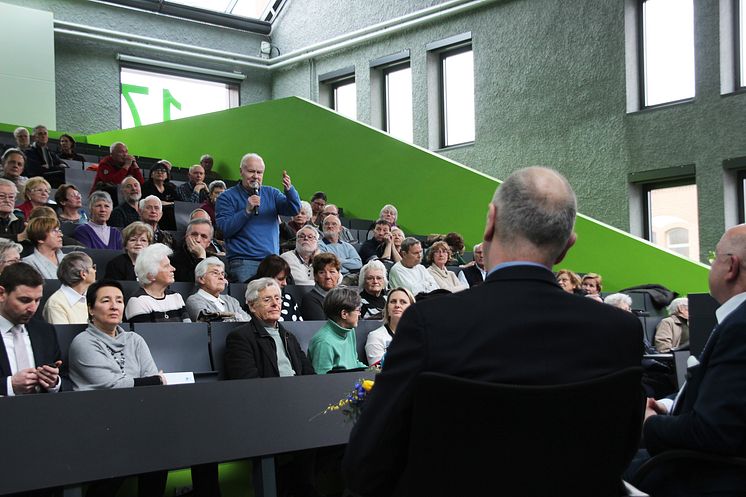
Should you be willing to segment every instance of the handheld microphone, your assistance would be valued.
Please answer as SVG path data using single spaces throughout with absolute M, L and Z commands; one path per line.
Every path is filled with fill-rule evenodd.
M 250 184 L 252 190 L 251 193 L 253 195 L 259 195 L 259 183 L 255 181 Z M 260 215 L 259 214 L 259 206 L 254 206 L 252 210 L 253 214 L 256 216 Z

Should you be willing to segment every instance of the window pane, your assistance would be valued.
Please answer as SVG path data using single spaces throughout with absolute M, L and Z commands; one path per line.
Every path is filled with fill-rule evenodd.
M 128 68 L 121 68 L 121 114 L 122 128 L 127 128 L 183 118 L 226 109 L 238 106 L 238 86 L 234 85 L 151 72 Z
M 405 67 L 400 69 L 386 73 L 386 129 L 392 136 L 411 143 L 413 140 L 413 121 L 411 81 L 411 67 Z
M 680 186 L 654 189 L 650 191 L 648 196 L 651 233 L 648 234 L 652 242 L 660 246 L 679 253 L 694 260 L 699 260 L 699 241 L 696 185 Z
M 692 0 L 646 0 L 643 4 L 643 26 L 645 105 L 649 106 L 694 97 L 695 91 L 694 68 L 693 13 Z
M 356 85 L 353 79 L 352 81 L 340 84 L 334 86 L 334 109 L 340 114 L 351 119 L 357 119 L 356 104 Z
M 444 146 L 449 146 L 474 141 L 475 137 L 474 90 L 473 51 L 470 50 L 453 55 L 443 57 L 443 92 Z
M 739 0 L 739 32 L 738 34 L 739 38 L 740 70 L 740 76 L 739 81 L 740 86 L 746 86 L 746 6 L 744 0 Z

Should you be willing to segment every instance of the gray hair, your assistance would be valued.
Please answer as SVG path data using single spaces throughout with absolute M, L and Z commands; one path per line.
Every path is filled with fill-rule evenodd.
M 394 213 L 394 217 L 398 219 L 398 211 L 396 207 L 394 205 L 390 204 L 385 204 L 381 209 L 380 214 L 379 212 L 379 217 L 382 217 L 384 211 L 391 211 Z
M 200 158 L 200 162 L 201 162 L 207 159 L 213 159 L 213 157 L 211 155 L 207 154 L 203 154 Z
M 160 198 L 154 195 L 150 195 L 141 199 L 139 202 L 139 208 L 141 212 L 144 209 L 145 205 L 148 201 L 155 200 L 157 200 L 158 204 L 161 208 L 162 210 L 162 202 Z
M 224 181 L 220 180 L 215 180 L 208 184 L 208 190 L 211 194 L 215 188 L 222 188 L 223 190 L 227 189 L 227 187 Z
M 359 288 L 364 288 L 364 283 L 368 272 L 372 270 L 380 270 L 383 274 L 383 289 L 387 288 L 388 284 L 387 273 L 386 268 L 384 264 L 378 260 L 375 259 L 368 262 L 364 265 L 362 267 L 359 274 L 358 284 Z
M 71 287 L 79 283 L 84 279 L 80 273 L 87 270 L 92 267 L 93 262 L 90 256 L 84 252 L 74 251 L 65 255 L 60 262 L 57 269 L 57 277 L 66 286 Z
M 255 153 L 246 153 L 242 158 L 240 164 L 240 168 L 243 168 L 247 161 L 248 161 L 252 159 L 258 160 L 264 163 L 263 158 L 259 155 Z
M 126 147 L 126 144 L 120 141 L 119 141 L 112 143 L 110 146 L 110 153 L 112 153 L 113 154 L 115 149 L 120 146 L 122 146 Z
M 203 166 L 200 164 L 196 164 L 191 166 L 190 167 L 188 171 L 190 173 L 194 172 L 196 169 L 197 168 L 201 168 L 204 170 Z
M 209 269 L 209 266 L 220 266 L 224 271 L 225 265 L 219 258 L 215 257 L 208 257 L 199 263 L 195 268 L 195 281 L 204 276 Z
M 122 186 L 127 182 L 130 180 L 132 180 L 139 183 L 139 181 L 134 176 L 130 175 L 128 175 L 121 181 L 120 186 Z
M 24 130 L 27 134 L 30 134 L 27 128 L 25 127 L 18 127 L 13 131 L 13 135 L 16 139 Z
M 542 255 L 553 260 L 560 256 L 572 235 L 575 221 L 577 206 L 576 197 L 570 185 L 564 177 L 556 171 L 541 167 L 530 167 L 513 172 L 497 190 L 492 201 L 496 209 L 495 236 L 504 246 L 512 246 L 525 242 L 540 250 Z
M 623 293 L 615 293 L 610 295 L 609 295 L 604 299 L 604 303 L 611 305 L 615 307 L 620 307 L 620 304 L 627 304 L 631 309 L 632 301 L 631 297 Z
M 35 134 L 40 130 L 42 129 L 48 131 L 48 129 L 46 126 L 39 124 L 40 125 L 36 125 L 33 129 L 33 134 Z
M 0 238 L 0 261 L 4 261 L 5 253 L 7 250 L 14 249 L 19 253 L 19 256 L 23 251 L 23 246 L 20 244 L 13 241 L 9 239 L 4 238 Z
M 280 293 L 282 293 L 279 285 L 275 279 L 270 277 L 264 277 L 249 282 L 246 287 L 245 298 L 247 304 L 254 304 L 259 298 L 259 293 L 266 288 L 276 287 Z
M 191 227 L 195 225 L 202 225 L 202 224 L 210 226 L 210 237 L 212 238 L 214 234 L 214 229 L 212 223 L 209 219 L 201 218 L 191 219 L 186 228 L 187 236 Z
M 482 247 L 483 243 L 481 242 L 476 244 L 473 247 L 473 252 L 475 252 L 478 248 Z
M 0 186 L 5 186 L 12 187 L 13 190 L 17 195 L 18 191 L 17 186 L 13 182 L 9 180 L 4 178 L 0 178 Z
M 315 235 L 317 242 L 320 238 L 318 230 L 314 227 L 310 225 L 303 225 L 296 233 L 296 237 L 302 231 L 309 231 Z
M 327 318 L 335 322 L 340 318 L 342 310 L 352 311 L 361 306 L 361 298 L 358 292 L 348 287 L 336 287 L 329 291 L 324 300 L 323 305 L 324 312 Z
M 211 222 L 209 214 L 207 211 L 201 208 L 196 208 L 190 213 L 189 217 L 190 221 L 193 220 L 198 213 L 202 213 L 205 217 L 201 217 L 196 219 L 201 219 L 210 220 L 210 223 Z
M 312 208 L 310 203 L 304 200 L 301 200 L 301 207 L 299 212 L 301 212 L 305 213 L 308 218 L 312 218 L 313 214 Z
M 410 248 L 416 245 L 421 245 L 421 241 L 413 237 L 406 237 L 402 242 L 401 246 L 400 251 L 408 253 Z
M 24 163 L 25 162 L 27 158 L 25 153 L 20 149 L 18 148 L 12 147 L 10 148 L 9 148 L 3 152 L 1 162 L 2 160 L 3 165 L 5 164 L 11 155 L 16 154 L 20 155 L 24 159 Z
M 90 194 L 87 204 L 89 211 L 93 209 L 93 207 L 97 202 L 104 201 L 110 205 L 108 206 L 113 206 L 112 198 L 108 192 L 102 191 L 95 191 Z
M 173 254 L 173 251 L 167 246 L 161 243 L 156 243 L 149 246 L 142 250 L 136 260 L 134 268 L 137 280 L 141 287 L 148 286 L 151 282 L 149 277 L 154 276 L 159 272 L 160 265 L 164 257 L 167 257 Z
M 677 314 L 682 306 L 688 307 L 688 298 L 686 297 L 675 298 L 668 306 L 667 309 L 668 314 L 671 315 Z

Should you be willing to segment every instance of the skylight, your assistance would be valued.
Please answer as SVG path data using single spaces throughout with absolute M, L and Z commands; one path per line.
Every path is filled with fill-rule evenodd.
M 171 3 L 178 4 L 242 17 L 257 19 L 262 19 L 262 15 L 272 0 L 167 0 Z

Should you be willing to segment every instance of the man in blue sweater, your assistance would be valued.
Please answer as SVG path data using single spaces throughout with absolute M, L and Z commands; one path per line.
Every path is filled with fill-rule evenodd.
M 216 221 L 225 238 L 225 244 L 228 261 L 227 268 L 231 281 L 244 282 L 254 276 L 261 261 L 270 254 L 279 254 L 279 224 L 278 215 L 295 216 L 301 207 L 299 194 L 292 185 L 289 175 L 283 170 L 283 181 L 284 193 L 275 188 L 262 185 L 265 166 L 263 159 L 258 154 L 250 153 L 242 158 L 240 168 L 241 182 L 219 196 L 216 205 Z

